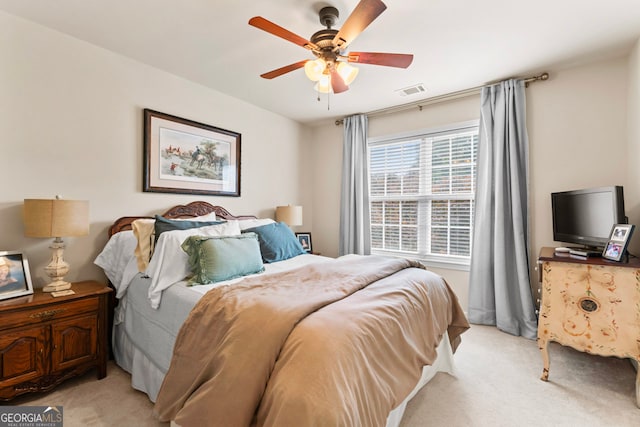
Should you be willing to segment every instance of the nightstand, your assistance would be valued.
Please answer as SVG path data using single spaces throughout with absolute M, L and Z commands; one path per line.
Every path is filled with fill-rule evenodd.
M 615 262 L 600 258 L 579 258 L 568 255 L 556 254 L 553 248 L 543 248 L 540 253 L 539 262 L 542 272 L 542 295 L 538 328 L 538 345 L 541 351 L 543 360 L 543 371 L 541 379 L 547 382 L 549 374 L 549 364 L 548 343 L 553 341 L 580 351 L 602 356 L 613 356 L 640 361 L 640 259 L 633 258 L 627 262 Z M 640 370 L 636 375 L 636 403 L 640 408 Z
M 106 377 L 108 314 L 109 293 L 113 290 L 98 282 L 92 281 L 85 281 L 71 284 L 75 294 L 56 298 L 38 289 L 32 295 L 0 301 L 0 376 L 0 400 L 9 400 L 24 393 L 50 390 L 65 380 L 81 374 L 92 368 L 97 368 L 97 379 Z

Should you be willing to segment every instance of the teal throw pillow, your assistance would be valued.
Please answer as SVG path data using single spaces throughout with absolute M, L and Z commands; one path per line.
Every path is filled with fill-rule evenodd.
M 178 230 L 182 230 L 203 227 L 213 225 L 221 224 L 227 221 L 202 221 L 180 220 L 176 220 L 168 219 L 158 215 L 156 215 L 155 218 L 154 231 L 155 229 L 155 241 L 156 243 L 161 233 L 169 231 Z
M 291 229 L 283 222 L 279 222 L 248 229 L 242 232 L 253 232 L 258 235 L 263 261 L 266 263 L 270 263 L 285 260 L 306 253 L 299 241 Z
M 208 284 L 235 278 L 264 271 L 257 235 L 253 233 L 248 233 L 236 236 L 189 236 L 183 243 L 181 247 L 189 255 L 189 263 L 193 276 L 190 280 L 190 284 Z

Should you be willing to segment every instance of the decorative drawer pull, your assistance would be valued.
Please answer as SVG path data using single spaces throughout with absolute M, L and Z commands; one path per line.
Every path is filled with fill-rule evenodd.
M 598 302 L 592 299 L 586 298 L 584 298 L 579 301 L 580 308 L 584 311 L 589 313 L 594 312 L 598 310 L 599 306 Z
M 65 311 L 65 309 L 55 309 L 51 310 L 47 310 L 42 312 L 36 313 L 30 315 L 30 318 L 39 319 L 45 319 L 50 318 L 56 315 Z

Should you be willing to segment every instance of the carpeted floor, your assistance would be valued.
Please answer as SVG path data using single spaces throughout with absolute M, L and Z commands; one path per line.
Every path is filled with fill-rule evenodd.
M 542 360 L 535 342 L 503 333 L 492 327 L 474 326 L 466 332 L 455 356 L 456 364 L 455 376 L 440 373 L 410 402 L 401 427 L 445 426 L 449 427 L 486 426 L 496 427 L 555 426 L 640 426 L 640 409 L 635 405 L 635 371 L 628 360 L 593 356 L 553 343 L 550 348 L 550 381 L 545 383 L 539 379 L 542 369 Z M 130 388 L 130 376 L 110 361 L 107 378 L 97 382 L 94 372 L 69 381 L 47 394 L 26 396 L 15 400 L 10 404 L 35 405 L 64 405 L 64 427 L 88 426 L 168 426 L 154 420 L 151 414 L 153 405 L 145 395 Z
M 455 355 L 456 375 L 439 374 L 409 403 L 403 422 L 402 427 L 444 426 L 451 427 L 475 426 L 482 427 L 568 426 L 605 427 L 640 426 L 640 409 L 636 406 L 635 387 L 636 372 L 628 359 L 592 356 L 555 343 L 550 344 L 550 369 L 549 382 L 541 382 L 542 359 L 535 341 L 511 336 L 491 327 L 473 325 L 462 337 L 462 342 Z

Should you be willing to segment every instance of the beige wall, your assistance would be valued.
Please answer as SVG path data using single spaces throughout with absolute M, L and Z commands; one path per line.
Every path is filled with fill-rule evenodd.
M 313 232 L 314 249 L 332 257 L 338 254 L 340 182 L 343 128 L 330 121 L 310 128 L 227 96 L 64 35 L 0 12 L 0 112 L 1 146 L 7 159 L 1 175 L 5 185 L 0 197 L 0 250 L 23 249 L 29 258 L 35 284 L 40 287 L 45 280 L 42 268 L 49 258 L 48 241 L 23 238 L 21 207 L 23 198 L 48 198 L 57 195 L 91 201 L 91 233 L 89 237 L 67 239 L 67 259 L 73 267 L 68 279 L 104 278 L 92 261 L 106 241 L 106 228 L 117 216 L 160 213 L 171 205 L 202 199 L 227 207 L 232 213 L 272 216 L 275 205 L 301 203 L 305 208 L 302 230 Z M 640 182 L 636 162 L 640 153 L 640 50 L 638 43 L 630 56 L 565 70 L 550 70 L 551 80 L 532 85 L 527 91 L 528 124 L 531 159 L 532 268 L 539 247 L 552 244 L 549 192 L 565 189 L 617 184 L 624 185 L 628 213 L 632 223 L 640 224 Z M 142 192 L 142 108 L 149 108 L 242 133 L 242 198 L 191 196 Z M 478 95 L 370 120 L 371 137 L 433 127 L 477 118 Z M 468 297 L 468 274 L 464 271 L 438 269 L 453 286 L 466 308 Z M 640 232 L 631 244 L 637 248 Z
M 106 228 L 119 216 L 161 213 L 171 206 L 201 199 L 227 207 L 232 213 L 272 216 L 276 205 L 304 203 L 309 199 L 303 188 L 305 176 L 299 168 L 303 157 L 300 141 L 308 140 L 309 129 L 293 121 L 70 37 L 0 12 L 0 143 L 5 161 L 1 174 L 3 186 L 0 198 L 0 250 L 23 250 L 29 258 L 34 285 L 40 288 L 46 279 L 43 269 L 50 256 L 48 240 L 24 238 L 21 216 L 23 198 L 51 198 L 57 194 L 69 199 L 85 199 L 90 201 L 91 231 L 87 237 L 65 239 L 67 246 L 65 259 L 71 264 L 70 281 L 93 278 L 104 280 L 103 272 L 93 265 L 93 260 L 106 241 Z M 142 111 L 145 107 L 238 132 L 242 135 L 241 198 L 180 195 L 142 192 Z
M 619 58 L 564 70 L 550 70 L 551 80 L 532 84 L 527 90 L 527 110 L 530 151 L 531 253 L 532 279 L 534 286 L 538 275 L 533 269 L 540 247 L 554 244 L 552 235 L 550 192 L 606 185 L 625 185 L 631 204 L 640 199 L 633 194 L 637 191 L 627 178 L 628 167 L 625 159 L 629 150 L 627 124 L 628 58 Z M 310 149 L 314 159 L 322 160 L 314 170 L 312 189 L 314 196 L 314 244 L 317 250 L 335 256 L 338 251 L 338 241 L 342 128 L 330 122 L 313 128 L 313 137 Z M 465 98 L 429 106 L 420 111 L 416 109 L 388 116 L 370 118 L 370 136 L 377 136 L 410 130 L 434 127 L 478 118 L 479 96 Z M 435 271 L 446 277 L 458 295 L 464 308 L 468 303 L 468 272 L 439 269 Z M 633 131 L 638 132 L 637 123 Z M 638 67 L 636 58 L 636 76 Z
M 637 256 L 640 256 L 640 144 L 640 40 L 638 40 L 629 57 L 628 88 L 628 107 L 627 118 L 628 140 L 628 154 L 627 158 L 628 172 L 628 177 L 625 189 L 625 206 L 627 215 L 630 223 L 634 224 L 639 228 L 635 230 L 634 238 L 631 243 L 629 250 Z
M 585 66 L 553 72 L 549 81 L 532 86 L 527 92 L 528 128 L 530 143 L 531 233 L 532 238 L 530 260 L 533 286 L 537 293 L 538 273 L 534 270 L 539 249 L 544 246 L 559 246 L 553 241 L 550 192 L 614 185 L 623 185 L 627 191 L 627 162 L 620 160 L 627 157 L 627 73 L 628 65 L 625 57 Z

